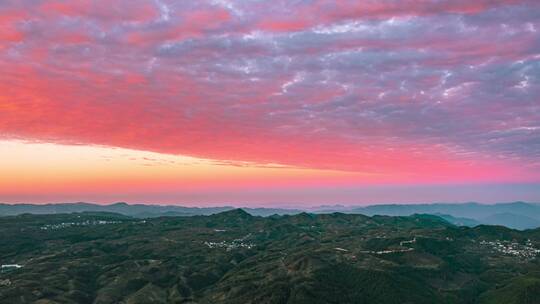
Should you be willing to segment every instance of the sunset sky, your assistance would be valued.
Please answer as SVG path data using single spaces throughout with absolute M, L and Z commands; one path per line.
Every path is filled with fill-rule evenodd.
M 272 0 L 76 0 L 0 0 L 0 202 L 64 202 L 85 201 L 103 203 L 120 201 L 200 206 L 227 205 L 292 207 L 325 204 L 364 204 L 397 202 L 495 202 L 523 200 L 540 202 L 540 0 L 404 0 L 386 1 Z

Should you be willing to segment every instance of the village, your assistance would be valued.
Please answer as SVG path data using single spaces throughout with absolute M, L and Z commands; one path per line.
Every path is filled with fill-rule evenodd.
M 48 224 L 40 227 L 41 230 L 52 230 L 63 229 L 73 227 L 86 226 L 105 225 L 112 224 L 116 224 L 123 223 L 120 221 L 116 221 L 96 220 L 84 220 L 86 221 L 76 222 L 64 222 L 56 224 Z
M 527 240 L 525 244 L 521 244 L 517 242 L 503 241 L 499 240 L 491 241 L 487 241 L 483 240 L 479 243 L 489 247 L 494 251 L 508 255 L 522 258 L 527 259 L 532 259 L 536 257 L 540 253 L 540 249 L 535 248 L 532 243 L 531 240 Z
M 210 248 L 226 248 L 227 252 L 236 249 L 243 248 L 250 249 L 254 247 L 255 247 L 255 245 L 251 243 L 247 243 L 234 241 L 230 242 L 225 241 L 217 242 L 211 242 L 205 241 L 204 244 Z
M 204 244 L 209 248 L 226 248 L 227 252 L 232 250 L 241 248 L 250 249 L 254 248 L 255 246 L 254 244 L 246 242 L 246 240 L 250 238 L 252 235 L 251 233 L 241 238 L 235 239 L 229 242 L 228 241 L 212 242 L 205 241 Z M 214 229 L 215 232 L 224 232 L 227 230 L 218 229 Z

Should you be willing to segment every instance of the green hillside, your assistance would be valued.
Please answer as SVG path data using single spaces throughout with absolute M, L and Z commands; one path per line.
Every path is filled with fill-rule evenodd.
M 137 219 L 113 213 L 82 213 L 47 215 L 23 215 L 0 218 L 0 257 L 1 270 L 0 275 L 0 303 L 275 303 L 537 303 L 540 287 L 540 266 L 537 257 L 540 240 L 540 230 L 517 231 L 498 226 L 457 227 L 434 215 L 415 215 L 402 217 L 343 214 L 301 214 L 266 217 L 256 217 L 238 209 L 208 216 L 178 217 L 161 217 L 149 219 Z

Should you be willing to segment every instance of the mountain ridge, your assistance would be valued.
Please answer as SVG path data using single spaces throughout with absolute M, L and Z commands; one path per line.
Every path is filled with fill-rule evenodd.
M 516 229 L 530 229 L 540 227 L 540 204 L 518 201 L 509 203 L 487 204 L 481 204 L 476 202 L 456 203 L 393 204 L 384 204 L 361 206 L 326 205 L 301 209 L 249 207 L 240 207 L 253 216 L 291 215 L 305 212 L 310 213 L 331 213 L 335 212 L 370 215 L 406 216 L 414 214 L 426 214 L 439 215 L 454 224 L 464 226 L 472 226 L 482 224 L 501 225 Z M 97 212 L 114 212 L 138 218 L 148 218 L 166 216 L 184 216 L 209 215 L 231 210 L 237 208 L 232 206 L 204 207 L 191 207 L 175 205 L 129 204 L 125 202 L 120 202 L 104 205 L 82 202 L 74 203 L 44 204 L 0 204 L 0 216 L 13 215 L 25 213 L 38 214 L 52 214 L 90 211 Z
M 124 303 L 135 304 L 158 303 L 292 304 L 365 303 L 395 304 L 404 303 L 501 304 L 505 303 L 530 304 L 540 297 L 540 263 L 540 229 L 519 231 L 500 226 L 457 227 L 434 215 L 416 214 L 409 216 L 367 215 L 338 213 L 303 213 L 270 217 L 254 216 L 241 209 L 233 209 L 218 214 L 183 217 L 156 217 L 143 220 L 110 213 L 83 213 L 36 215 L 29 214 L 0 217 L 0 234 L 10 236 L 0 239 L 0 270 L 0 303 L 88 303 L 103 304 Z M 517 297 L 518 301 L 507 302 Z

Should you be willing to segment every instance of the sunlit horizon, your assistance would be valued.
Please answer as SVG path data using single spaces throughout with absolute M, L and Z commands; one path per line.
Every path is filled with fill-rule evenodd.
M 77 201 L 110 202 L 118 201 L 199 205 L 266 205 L 367 204 L 371 203 L 540 201 L 540 59 L 538 1 L 520 0 L 488 1 L 238 1 L 232 0 L 192 1 L 148 0 L 116 1 L 6 0 L 0 4 L 0 202 L 58 202 Z

